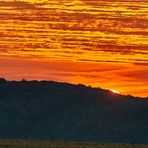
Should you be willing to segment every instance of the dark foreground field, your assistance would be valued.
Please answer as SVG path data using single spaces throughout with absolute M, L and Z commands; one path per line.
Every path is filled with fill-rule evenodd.
M 108 144 L 102 143 L 86 142 L 59 142 L 43 141 L 32 141 L 16 140 L 0 140 L 0 148 L 148 148 L 148 145 L 136 144 Z

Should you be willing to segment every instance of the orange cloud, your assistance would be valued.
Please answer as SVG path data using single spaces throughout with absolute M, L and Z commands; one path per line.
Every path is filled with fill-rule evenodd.
M 122 93 L 127 94 L 131 94 L 143 96 L 147 96 L 147 86 L 148 46 L 147 31 L 148 33 L 147 0 L 142 1 L 138 0 L 134 1 L 129 0 L 125 1 L 88 0 L 80 0 L 74 1 L 62 0 L 64 1 L 54 0 L 49 1 L 43 0 L 24 0 L 20 1 L 2 0 L 0 4 L 0 75 L 9 79 L 20 79 L 24 78 L 29 79 L 44 79 L 62 81 L 74 83 L 81 83 L 98 87 L 118 90 Z

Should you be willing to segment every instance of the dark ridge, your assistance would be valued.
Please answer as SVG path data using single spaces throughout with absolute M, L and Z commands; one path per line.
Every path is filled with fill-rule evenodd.
M 139 143 L 148 144 L 148 100 L 136 97 L 114 94 L 108 90 L 104 90 L 100 88 L 94 88 L 85 86 L 81 84 L 75 85 L 74 84 L 62 83 L 51 81 L 29 81 L 25 80 L 19 81 L 8 81 L 0 77 L 0 138 L 13 139 L 15 138 L 20 139 L 48 140 L 67 141 L 95 141 L 100 142 L 133 143 Z

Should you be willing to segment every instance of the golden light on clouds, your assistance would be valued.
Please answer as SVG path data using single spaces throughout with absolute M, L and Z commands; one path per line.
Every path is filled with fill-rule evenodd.
M 24 78 L 29 79 L 49 79 L 74 83 L 81 83 L 92 86 L 118 90 L 122 93 L 127 94 L 131 94 L 141 96 L 148 96 L 148 40 L 147 36 L 148 32 L 148 11 L 147 0 L 121 0 L 117 1 L 111 0 L 58 0 L 16 0 L 0 0 L 0 7 L 0 75 L 9 79 L 20 79 Z

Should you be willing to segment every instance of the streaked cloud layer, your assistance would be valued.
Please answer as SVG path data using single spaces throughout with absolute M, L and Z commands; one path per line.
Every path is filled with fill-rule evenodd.
M 63 81 L 78 83 L 83 79 L 82 83 L 102 86 L 106 88 L 118 89 L 122 88 L 123 92 L 126 93 L 123 87 L 132 87 L 140 84 L 140 88 L 141 92 L 148 90 L 146 83 L 148 83 L 147 77 L 148 71 L 148 14 L 148 9 L 147 0 L 120 0 L 116 1 L 112 0 L 61 0 L 63 1 L 55 0 L 26 0 L 22 1 L 4 0 L 0 2 L 0 47 L 1 67 L 2 65 L 2 60 L 7 59 L 14 61 L 19 58 L 27 61 L 29 59 L 43 62 L 59 61 L 59 65 L 65 70 L 58 70 L 58 74 L 54 74 L 54 80 L 59 80 L 59 77 L 64 78 Z M 89 63 L 95 63 L 96 67 L 101 67 L 95 72 L 76 72 L 77 67 L 76 66 L 72 73 L 67 67 L 68 74 L 65 68 L 61 65 L 62 61 L 70 61 L 68 64 L 83 63 L 83 66 L 87 67 Z M 122 80 L 122 86 L 118 84 L 118 81 L 113 84 L 113 82 L 107 82 L 112 76 L 104 76 L 105 73 L 116 76 L 119 80 L 126 77 L 127 79 Z M 99 76 L 101 81 L 100 85 L 98 80 L 97 85 L 90 82 L 90 78 L 96 80 L 95 75 Z M 115 72 L 114 67 L 121 67 Z M 135 94 L 133 89 L 131 88 L 131 94 Z M 125 67 L 131 67 L 126 69 L 122 67 L 123 63 Z M 32 76 L 32 78 L 38 79 L 38 76 Z M 104 72 L 104 66 L 106 67 L 105 72 L 102 74 L 102 69 Z M 11 71 L 10 66 L 6 71 Z M 69 80 L 70 76 L 74 81 Z M 113 66 L 113 70 L 109 68 Z M 44 77 L 42 74 L 42 78 L 46 78 Z M 128 81 L 131 84 L 127 84 Z

